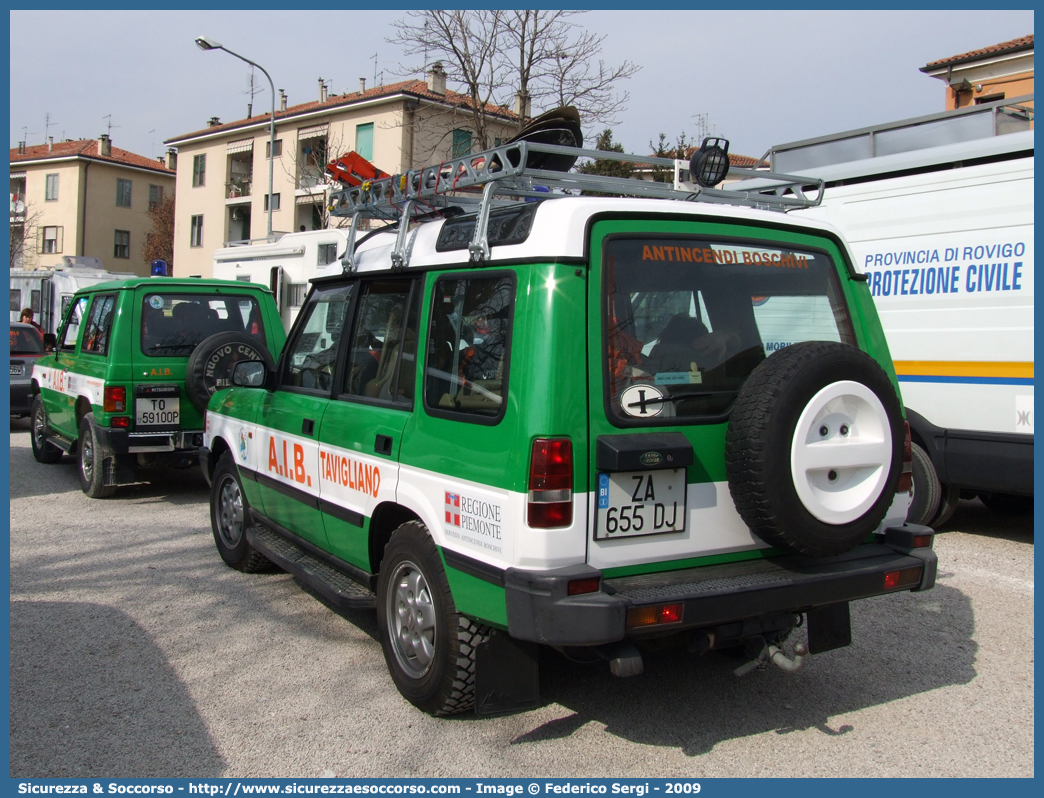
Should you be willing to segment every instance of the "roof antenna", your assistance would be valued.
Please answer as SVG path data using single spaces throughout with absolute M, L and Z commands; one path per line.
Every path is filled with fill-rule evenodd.
M 111 121 L 111 114 L 101 117 L 108 120 L 108 130 L 107 134 L 111 140 L 111 132 L 114 127 L 121 127 L 118 125 L 113 125 Z

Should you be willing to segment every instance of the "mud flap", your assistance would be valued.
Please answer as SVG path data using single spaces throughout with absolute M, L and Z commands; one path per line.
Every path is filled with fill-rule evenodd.
M 849 602 L 841 602 L 817 608 L 806 613 L 809 653 L 816 654 L 850 645 L 851 641 L 851 628 Z
M 538 648 L 536 644 L 515 640 L 505 632 L 493 629 L 488 638 L 476 647 L 475 700 L 475 713 L 480 716 L 500 715 L 537 708 L 539 701 Z
M 139 481 L 132 465 L 124 461 L 128 458 L 122 458 L 107 453 L 103 460 L 104 485 L 109 486 L 117 486 L 133 484 Z

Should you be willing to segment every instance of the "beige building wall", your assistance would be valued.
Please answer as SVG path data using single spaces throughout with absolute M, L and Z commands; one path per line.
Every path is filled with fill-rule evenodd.
M 373 164 L 391 175 L 451 157 L 453 127 L 467 127 L 467 112 L 439 110 L 435 105 L 405 101 L 385 99 L 298 115 L 277 121 L 275 137 L 282 150 L 273 162 L 273 193 L 279 195 L 279 209 L 273 211 L 272 228 L 275 235 L 313 228 L 313 205 L 325 206 L 326 187 L 308 178 L 315 177 L 302 150 L 302 141 L 321 135 L 316 130 L 325 129 L 326 153 L 322 165 L 356 148 L 359 126 L 373 125 Z M 258 124 L 216 131 L 210 136 L 204 130 L 187 142 L 176 142 L 178 150 L 175 262 L 177 276 L 211 276 L 213 253 L 230 241 L 264 239 L 267 232 L 268 159 L 266 155 L 270 134 L 266 120 Z M 203 186 L 193 186 L 194 158 L 203 153 L 207 159 Z M 191 245 L 192 217 L 203 216 L 203 236 L 200 246 Z M 233 161 L 250 163 L 249 182 L 234 179 Z M 514 124 L 493 125 L 503 141 L 515 133 Z M 332 217 L 327 226 L 345 226 L 348 220 Z
M 76 255 L 80 253 L 79 226 L 79 214 L 81 203 L 79 184 L 83 164 L 73 159 L 24 166 L 27 216 L 35 230 L 31 231 L 34 240 L 26 242 L 24 264 L 26 268 L 47 268 L 61 263 L 61 255 Z M 44 227 L 59 227 L 61 245 L 56 253 L 42 253 Z M 45 201 L 46 175 L 58 174 L 58 200 Z
M 130 272 L 148 277 L 151 264 L 142 257 L 146 236 L 153 226 L 147 215 L 150 185 L 162 186 L 166 196 L 174 190 L 174 181 L 165 176 L 131 168 L 113 166 L 107 163 L 94 162 L 85 170 L 86 200 L 82 230 L 86 231 L 82 254 L 97 257 L 111 271 Z M 131 181 L 131 204 L 129 208 L 117 205 L 117 179 Z M 115 244 L 117 230 L 130 233 L 128 257 L 117 257 Z
M 74 157 L 28 163 L 11 163 L 12 176 L 24 173 L 26 216 L 30 223 L 34 240 L 27 242 L 22 268 L 51 268 L 62 263 L 62 256 L 86 256 L 99 258 L 105 268 L 112 271 L 129 272 L 146 276 L 150 273 L 150 265 L 142 256 L 145 237 L 152 225 L 147 215 L 150 185 L 162 186 L 166 197 L 175 190 L 175 180 L 172 176 L 133 167 Z M 131 181 L 131 208 L 116 206 L 117 178 Z M 129 258 L 115 258 L 115 230 L 130 232 Z M 60 230 L 57 252 L 43 253 L 44 228 L 56 227 Z M 58 196 L 56 200 L 46 200 L 46 176 L 58 175 Z

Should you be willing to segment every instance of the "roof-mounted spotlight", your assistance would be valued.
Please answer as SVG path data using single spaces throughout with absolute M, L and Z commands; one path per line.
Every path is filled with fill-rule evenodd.
M 690 162 L 690 179 L 704 187 L 710 188 L 721 182 L 727 175 L 730 167 L 728 152 L 729 143 L 726 139 L 709 137 L 704 139 L 703 143 L 700 148 L 693 156 Z

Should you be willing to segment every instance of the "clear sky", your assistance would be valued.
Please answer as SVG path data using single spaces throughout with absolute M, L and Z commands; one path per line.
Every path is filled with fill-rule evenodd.
M 673 141 L 682 130 L 692 139 L 701 129 L 730 139 L 732 152 L 760 157 L 771 145 L 944 110 L 944 84 L 918 71 L 929 62 L 1033 33 L 1033 11 L 939 10 L 915 11 L 593 11 L 576 19 L 591 31 L 606 35 L 604 57 L 611 64 L 627 58 L 643 68 L 622 86 L 632 98 L 613 135 L 630 152 L 646 152 L 661 131 Z M 400 54 L 386 39 L 401 11 L 62 11 L 10 11 L 11 63 L 10 142 L 45 143 L 47 134 L 59 139 L 93 138 L 110 129 L 114 145 L 148 156 L 161 155 L 164 139 L 203 128 L 211 116 L 229 122 L 246 116 L 250 67 L 225 53 L 200 51 L 193 38 L 203 34 L 264 66 L 292 105 L 318 99 L 318 78 L 325 78 L 334 93 L 358 90 L 360 77 L 390 83 L 399 80 Z M 255 113 L 271 107 L 267 81 L 258 73 Z M 591 145 L 599 130 L 587 127 L 584 136 Z

